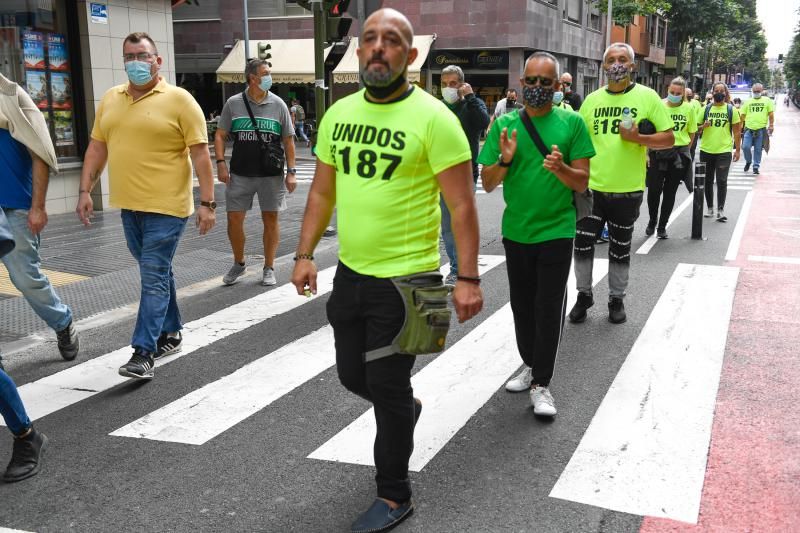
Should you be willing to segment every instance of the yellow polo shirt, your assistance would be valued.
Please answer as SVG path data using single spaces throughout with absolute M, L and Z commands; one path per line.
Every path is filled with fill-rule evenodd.
M 189 153 L 189 146 L 208 142 L 205 119 L 201 108 L 187 90 L 168 84 L 163 78 L 149 93 L 135 101 L 127 92 L 127 84 L 116 86 L 106 92 L 97 109 L 91 137 L 107 145 L 111 205 L 118 208 L 170 215 L 182 218 L 191 215 L 194 209 L 192 190 L 192 168 Z

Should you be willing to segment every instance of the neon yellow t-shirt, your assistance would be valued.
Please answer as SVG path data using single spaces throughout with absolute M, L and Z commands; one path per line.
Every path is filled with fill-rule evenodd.
M 740 111 L 730 104 L 724 102 L 720 105 L 711 105 L 707 119 L 709 124 L 703 129 L 703 135 L 701 145 L 701 151 L 711 154 L 729 153 L 732 150 L 734 142 L 730 123 L 729 125 L 728 106 L 730 105 L 732 109 L 732 124 L 736 124 L 740 123 Z M 702 115 L 705 116 L 705 108 Z
M 163 78 L 148 94 L 134 101 L 126 91 L 127 84 L 112 87 L 104 95 L 96 111 L 91 137 L 107 145 L 111 205 L 118 208 L 162 214 L 183 218 L 192 214 L 194 206 L 192 192 L 192 171 L 189 146 L 207 143 L 207 130 L 204 115 L 198 103 L 185 89 L 168 84 Z
M 361 274 L 384 278 L 436 270 L 439 266 L 439 235 L 441 216 L 437 175 L 448 168 L 471 159 L 470 147 L 457 117 L 440 101 L 417 87 L 399 101 L 382 104 L 367 101 L 364 89 L 338 101 L 325 113 L 318 133 L 317 156 L 321 162 L 336 168 L 336 197 L 340 260 L 350 268 Z
M 554 104 L 553 108 L 554 107 L 555 107 L 570 111 L 574 111 L 573 107 L 567 101 L 563 100 L 558 104 Z
M 616 193 L 642 191 L 645 187 L 647 147 L 623 140 L 619 133 L 621 119 L 624 108 L 629 108 L 636 124 L 646 118 L 654 124 L 657 132 L 671 130 L 674 126 L 661 99 L 655 91 L 643 85 L 634 84 L 620 94 L 609 93 L 604 86 L 587 96 L 579 111 L 587 126 L 597 155 L 591 160 L 589 188 L 603 192 Z
M 697 99 L 692 99 L 691 103 L 692 105 L 696 124 L 699 125 L 703 123 L 703 111 L 704 107 Z
M 741 107 L 740 114 L 745 116 L 745 127 L 752 130 L 756 130 L 764 128 L 768 125 L 769 113 L 774 112 L 774 103 L 772 99 L 766 96 L 762 96 L 758 98 L 752 98 L 746 101 Z
M 696 114 L 694 106 L 690 103 L 685 101 L 676 107 L 671 107 L 665 99 L 664 103 L 668 112 L 674 123 L 673 131 L 675 138 L 674 146 L 688 146 L 690 143 L 690 134 L 697 132 Z

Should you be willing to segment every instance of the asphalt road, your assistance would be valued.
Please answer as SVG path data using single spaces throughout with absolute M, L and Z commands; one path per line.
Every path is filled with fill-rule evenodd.
M 342 388 L 332 367 L 200 446 L 112 436 L 111 432 L 324 326 L 327 295 L 201 348 L 156 371 L 156 378 L 148 384 L 124 383 L 43 417 L 35 424 L 52 439 L 41 474 L 30 480 L 0 487 L 0 526 L 36 532 L 183 531 L 227 531 L 314 532 L 343 531 L 374 499 L 373 467 L 307 459 L 308 455 L 362 414 L 370 406 Z M 746 191 L 730 190 L 727 225 L 704 219 L 707 241 L 689 240 L 691 207 L 682 213 L 670 228 L 670 239 L 660 242 L 646 255 L 634 255 L 627 305 L 628 322 L 615 326 L 606 321 L 607 282 L 603 278 L 594 290 L 596 303 L 584 325 L 567 324 L 552 389 L 559 412 L 554 422 L 533 417 L 527 394 L 509 394 L 500 388 L 421 472 L 412 474 L 416 513 L 397 531 L 428 532 L 562 531 L 567 532 L 638 532 L 642 517 L 548 497 L 678 263 L 722 265 Z M 262 288 L 253 274 L 234 287 L 219 286 L 180 301 L 184 322 L 195 320 L 275 288 Z M 71 366 L 61 361 L 51 342 L 16 354 L 9 369 L 20 386 Z M 79 364 L 127 345 L 134 322 L 130 316 L 82 333 Z M 509 301 L 504 263 L 484 275 L 485 310 L 478 318 L 450 329 L 450 346 Z M 500 192 L 477 195 L 481 224 L 481 255 L 503 255 L 499 226 L 503 203 Z M 279 286 L 289 281 L 291 260 L 285 255 L 275 265 Z M 320 268 L 336 265 L 335 247 L 330 246 L 317 255 Z M 644 213 L 635 230 L 633 251 L 644 243 Z M 0 435 L 0 456 L 4 462 L 12 441 L 7 432 Z M 419 372 L 437 356 L 420 356 L 413 371 Z M 301 182 L 293 202 L 303 202 L 309 185 Z M 600 245 L 597 257 L 604 257 L 608 246 Z M 686 197 L 681 190 L 676 206 Z

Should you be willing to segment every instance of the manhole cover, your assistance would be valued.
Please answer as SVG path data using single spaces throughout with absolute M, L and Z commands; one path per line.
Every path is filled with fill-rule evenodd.
M 782 191 L 777 191 L 778 193 L 789 194 L 800 195 L 800 190 L 780 190 Z

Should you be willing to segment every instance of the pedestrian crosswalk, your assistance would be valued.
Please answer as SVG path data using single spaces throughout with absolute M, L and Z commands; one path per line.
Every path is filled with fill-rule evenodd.
M 748 191 L 752 190 L 758 176 L 753 174 L 751 170 L 747 172 L 744 171 L 744 163 L 741 159 L 740 161 L 732 164 L 728 176 L 728 190 L 739 190 Z
M 108 428 L 110 438 L 145 439 L 159 446 L 169 443 L 203 446 L 296 390 L 310 385 L 319 375 L 336 365 L 332 330 L 328 325 L 311 330 L 225 376 L 218 376 L 186 394 L 114 429 Z M 412 471 L 422 471 L 446 448 L 521 366 L 516 344 L 511 306 L 506 303 L 490 314 L 477 318 L 466 334 L 422 367 L 412 378 L 413 390 L 425 402 L 425 415 L 416 427 L 414 452 L 409 465 Z M 665 302 L 648 322 L 628 358 L 649 372 L 657 372 L 659 390 L 695 390 L 717 381 L 737 269 L 694 268 L 680 265 L 664 292 Z M 294 285 L 287 283 L 186 323 L 182 352 L 157 360 L 160 368 L 264 322 L 304 307 L 318 306 L 332 288 L 335 266 L 319 271 L 317 294 L 307 299 L 297 295 Z M 19 390 L 30 417 L 35 420 L 54 414 L 128 381 L 116 372 L 130 355 L 130 347 L 124 347 L 21 386 Z M 600 497 L 574 495 L 573 483 L 617 471 L 629 473 L 627 464 L 592 460 L 598 440 L 610 431 L 623 440 L 623 429 L 602 426 L 619 413 L 635 413 L 642 400 L 639 389 L 646 386 L 633 375 L 621 373 L 612 390 L 595 417 L 597 428 L 587 430 L 586 445 L 576 452 L 574 469 L 566 470 L 552 496 L 615 509 L 615 504 Z M 626 508 L 630 512 L 650 512 L 655 505 L 668 510 L 661 515 L 682 519 L 690 518 L 702 487 L 703 464 L 698 464 L 698 453 L 707 450 L 714 405 L 711 389 L 693 407 L 693 422 L 681 435 L 690 432 L 693 453 L 677 457 L 670 451 L 670 468 L 692 470 L 692 484 L 680 488 L 690 494 L 682 500 L 667 490 L 651 495 L 646 506 Z M 369 409 L 328 439 L 300 452 L 308 459 L 363 465 L 373 465 L 374 413 Z M 657 468 L 665 454 L 663 433 L 653 436 L 644 432 L 630 437 L 648 445 L 643 451 Z M 486 255 L 479 258 L 479 274 L 485 275 L 504 264 L 504 256 Z M 594 268 L 595 285 L 609 272 L 607 259 L 596 258 Z M 669 373 L 669 354 L 682 353 L 683 371 Z M 714 298 L 688 296 L 704 293 L 697 283 L 714 284 Z M 568 302 L 576 298 L 573 272 L 568 283 Z M 658 352 L 662 368 L 649 365 L 653 348 Z M 696 328 L 701 326 L 715 342 L 713 350 Z M 707 322 L 692 318 L 714 315 L 713 332 Z M 152 386 L 159 385 L 158 369 Z M 616 389 L 633 392 L 611 394 Z

